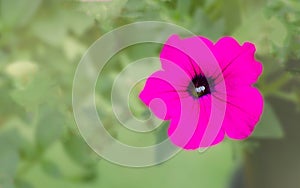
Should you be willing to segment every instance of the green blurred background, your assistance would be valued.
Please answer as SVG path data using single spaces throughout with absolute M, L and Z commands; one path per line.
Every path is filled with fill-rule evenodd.
M 300 151 L 298 146 L 300 139 L 297 134 L 300 130 L 299 123 L 300 86 L 299 82 L 300 62 L 300 2 L 296 0 L 175 0 L 112 0 L 108 2 L 84 2 L 69 0 L 0 0 L 0 188 L 63 187 L 109 188 L 130 187 L 170 187 L 174 188 L 185 187 L 213 188 L 234 187 L 257 187 L 272 188 L 283 187 L 292 188 L 300 187 Z M 264 72 L 257 85 L 262 92 L 266 100 L 265 110 L 261 121 L 252 137 L 246 141 L 238 142 L 227 140 L 221 144 L 202 153 L 197 151 L 184 151 L 165 163 L 152 167 L 138 169 L 122 167 L 105 161 L 91 151 L 78 132 L 73 116 L 72 107 L 72 82 L 77 65 L 89 46 L 101 36 L 115 28 L 132 22 L 151 20 L 170 22 L 182 26 L 198 35 L 203 35 L 215 41 L 222 36 L 227 35 L 233 36 L 241 42 L 252 41 L 257 47 L 257 59 L 264 64 Z M 97 86 L 98 108 L 102 110 L 102 117 L 109 132 L 120 140 L 139 144 L 145 135 L 132 138 L 135 133 L 127 133 L 119 127 L 110 109 L 109 95 L 112 83 L 118 73 L 128 64 L 143 57 L 158 56 L 161 45 L 136 45 L 125 49 L 114 57 L 106 67 L 102 79 L 104 84 Z M 165 129 L 161 128 L 158 132 L 147 137 L 145 144 L 165 137 Z

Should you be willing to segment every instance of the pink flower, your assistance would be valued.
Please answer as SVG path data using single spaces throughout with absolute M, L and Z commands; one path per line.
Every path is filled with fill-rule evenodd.
M 209 40 L 203 37 L 193 37 L 184 39 L 180 39 L 178 35 L 172 35 L 164 45 L 160 55 L 162 69 L 152 74 L 147 80 L 144 89 L 140 94 L 140 98 L 152 111 L 159 118 L 165 120 L 170 120 L 170 125 L 168 131 L 169 138 L 176 145 L 185 149 L 194 149 L 211 146 L 219 143 L 224 139 L 225 134 L 232 139 L 242 140 L 250 136 L 259 120 L 262 113 L 263 105 L 263 98 L 259 91 L 253 86 L 262 72 L 262 65 L 254 59 L 255 46 L 248 42 L 244 43 L 241 47 L 234 38 L 228 37 L 224 37 L 220 39 L 214 44 Z

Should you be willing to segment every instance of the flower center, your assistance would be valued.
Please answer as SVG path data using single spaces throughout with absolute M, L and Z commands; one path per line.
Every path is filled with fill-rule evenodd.
M 206 91 L 205 90 L 205 86 L 201 86 L 197 88 L 195 88 L 195 91 L 198 93 Z
M 211 93 L 211 91 L 210 87 L 212 87 L 212 82 L 211 84 L 210 79 L 206 79 L 206 77 L 202 75 L 196 75 L 191 81 L 187 89 L 187 90 L 191 96 L 195 98 L 199 98 L 203 96 Z

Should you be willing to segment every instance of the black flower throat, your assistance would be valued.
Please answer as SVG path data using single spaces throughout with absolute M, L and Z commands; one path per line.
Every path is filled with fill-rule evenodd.
M 214 86 L 213 83 L 213 79 L 209 78 L 207 78 L 201 74 L 199 75 L 194 76 L 188 86 L 187 90 L 190 95 L 195 98 L 199 98 L 209 94 L 211 94 L 212 91 Z

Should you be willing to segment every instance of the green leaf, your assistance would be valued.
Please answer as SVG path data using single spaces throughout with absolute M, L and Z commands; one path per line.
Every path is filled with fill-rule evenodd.
M 225 26 L 223 18 L 216 21 L 212 21 L 206 13 L 201 9 L 197 9 L 194 14 L 192 20 L 193 25 L 191 26 L 191 30 L 196 33 L 200 33 L 200 34 L 210 38 L 212 40 L 216 40 L 222 36 L 223 34 L 224 36 Z
M 0 15 L 1 20 L 6 24 L 4 25 L 13 26 L 20 26 L 26 24 L 32 17 L 37 10 L 41 2 L 41 0 L 1 0 L 0 3 L 1 10 L 0 12 L 1 17 Z
M 260 122 L 259 123 L 256 127 L 254 132 L 252 136 L 254 138 L 283 138 L 284 134 L 282 127 L 282 126 L 273 109 L 269 103 L 265 102 L 264 111 Z
M 73 11 L 69 11 L 69 13 L 65 15 L 65 23 L 69 28 L 72 31 L 77 35 L 81 35 L 83 34 L 90 28 L 94 25 L 94 20 L 90 17 L 89 17 L 85 14 L 78 12 Z
M 190 7 L 192 2 L 190 1 L 192 0 L 177 0 L 177 10 L 181 15 L 185 15 L 189 13 Z
M 38 105 L 45 102 L 51 102 L 51 100 L 49 100 L 53 95 L 53 89 L 54 91 L 53 83 L 50 79 L 45 76 L 41 75 L 37 75 L 34 79 L 26 88 L 17 89 L 12 92 L 11 95 L 15 102 L 22 106 L 27 108 L 28 109 L 33 109 Z
M 10 129 L 0 134 L 0 151 L 12 150 L 16 150 L 19 149 L 19 148 L 22 143 L 22 138 L 19 132 L 15 129 Z
M 235 30 L 235 29 L 241 22 L 241 18 L 240 5 L 238 0 L 228 0 L 226 1 L 222 1 L 223 5 L 222 6 L 223 14 L 225 21 L 225 31 L 228 33 L 230 33 Z
M 79 57 L 83 55 L 86 48 L 78 41 L 73 38 L 69 37 L 67 37 L 64 42 L 64 49 L 63 49 L 65 53 L 67 58 L 72 61 Z
M 19 160 L 19 156 L 17 150 L 13 149 L 8 149 L 10 150 L 1 151 L 0 160 L 0 174 L 4 174 L 9 177 L 14 177 L 14 176 L 16 173 L 17 168 Z
M 10 177 L 9 177 L 5 174 L 0 172 L 0 188 L 15 188 L 13 181 L 14 180 Z
M 33 186 L 28 182 L 24 180 L 18 179 L 16 180 L 15 181 L 15 187 L 18 188 L 33 188 Z
M 66 139 L 63 143 L 65 150 L 71 159 L 79 165 L 84 167 L 88 167 L 95 166 L 96 161 L 95 158 L 93 158 L 92 154 L 94 154 L 92 150 L 89 147 L 84 141 L 82 137 L 75 135 L 71 135 L 70 138 Z
M 62 176 L 62 174 L 60 170 L 58 165 L 51 161 L 47 160 L 43 160 L 41 164 L 41 166 L 45 173 L 51 176 L 51 177 L 58 178 Z
M 266 55 L 270 55 L 273 49 L 274 44 L 279 47 L 283 47 L 285 40 L 287 36 L 287 30 L 283 24 L 278 18 L 274 17 L 268 19 L 264 14 L 264 12 L 261 7 L 260 9 L 251 11 L 250 15 L 245 15 L 243 20 L 243 24 L 239 27 L 237 29 L 234 33 L 234 37 L 235 37 L 241 42 L 250 41 L 256 45 L 258 54 Z
M 39 117 L 35 136 L 37 145 L 39 149 L 43 149 L 49 146 L 53 143 L 60 138 L 63 132 L 65 123 L 64 124 L 64 119 L 62 115 L 58 110 L 48 106 L 43 106 L 40 111 L 39 113 Z
M 46 18 L 44 17 L 39 18 L 34 24 L 31 28 L 31 32 L 38 38 L 44 42 L 50 45 L 57 47 L 59 47 L 62 43 L 67 34 L 67 27 L 66 27 L 64 19 L 63 20 L 64 14 L 59 12 L 58 13 Z
M 34 152 L 34 150 L 29 141 L 25 139 L 26 138 L 22 135 L 20 133 L 17 129 L 9 129 L 9 130 L 4 132 L 1 134 L 0 135 L 0 151 L 4 153 L 7 151 L 13 150 L 18 151 L 20 156 L 26 158 L 26 159 L 33 158 Z M 5 125 L 8 126 L 12 126 L 9 124 Z M 1 153 L 0 155 L 1 157 Z
M 20 143 L 19 133 L 14 129 L 5 132 L 0 135 L 0 187 L 7 188 L 14 188 L 13 179 L 16 174 L 17 169 L 19 162 L 19 157 L 18 150 Z

